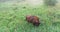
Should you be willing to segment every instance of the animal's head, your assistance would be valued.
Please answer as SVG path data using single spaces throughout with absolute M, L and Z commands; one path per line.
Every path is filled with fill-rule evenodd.
M 33 21 L 33 25 L 35 26 L 39 26 L 40 22 L 38 21 Z

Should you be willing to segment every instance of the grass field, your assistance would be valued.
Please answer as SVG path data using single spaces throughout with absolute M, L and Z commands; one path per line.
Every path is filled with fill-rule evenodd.
M 28 5 L 22 4 L 11 4 L 7 3 L 9 4 L 5 3 L 0 3 L 0 32 L 60 32 L 60 7 L 59 6 L 53 7 L 48 7 L 43 5 L 43 6 L 34 7 L 34 8 Z M 39 27 L 35 27 L 31 24 L 26 22 L 28 21 L 25 20 L 26 15 L 35 15 L 39 17 L 40 19 L 41 25 L 40 23 Z

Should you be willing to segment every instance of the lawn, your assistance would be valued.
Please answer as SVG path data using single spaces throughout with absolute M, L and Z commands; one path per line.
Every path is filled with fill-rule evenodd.
M 53 7 L 49 7 L 42 5 L 43 6 L 33 7 L 26 4 L 19 4 L 15 3 L 17 4 L 13 3 L 15 4 L 7 3 L 0 3 L 0 32 L 60 32 L 60 7 L 59 6 L 57 7 L 58 6 Z M 25 21 L 26 15 L 34 15 L 39 17 L 41 24 L 40 23 L 39 27 L 36 27 L 29 23 L 27 23 L 26 19 Z

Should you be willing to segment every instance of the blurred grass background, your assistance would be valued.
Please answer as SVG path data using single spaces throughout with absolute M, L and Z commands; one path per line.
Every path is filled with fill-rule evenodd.
M 60 5 L 54 6 L 55 7 L 50 6 L 49 8 L 49 6 L 41 5 L 35 6 L 37 7 L 29 6 L 28 4 L 24 4 L 14 3 L 0 3 L 0 32 L 60 32 Z M 35 15 L 39 17 L 40 19 L 41 25 L 40 23 L 39 27 L 35 27 L 31 24 L 26 22 L 28 21 L 25 20 L 26 15 Z

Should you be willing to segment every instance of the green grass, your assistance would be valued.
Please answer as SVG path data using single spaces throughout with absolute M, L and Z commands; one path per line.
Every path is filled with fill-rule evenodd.
M 22 5 L 18 4 L 11 4 L 3 3 L 1 4 L 0 2 L 0 32 L 60 32 L 60 8 L 59 10 L 60 7 L 55 8 L 57 7 L 51 7 L 43 6 L 39 6 L 34 8 L 30 6 L 23 4 L 25 5 L 21 4 Z M 35 15 L 39 17 L 40 19 L 41 25 L 40 23 L 39 27 L 35 27 L 31 24 L 26 22 L 28 21 L 25 20 L 26 16 L 27 15 Z M 24 8 L 25 7 L 27 8 Z

